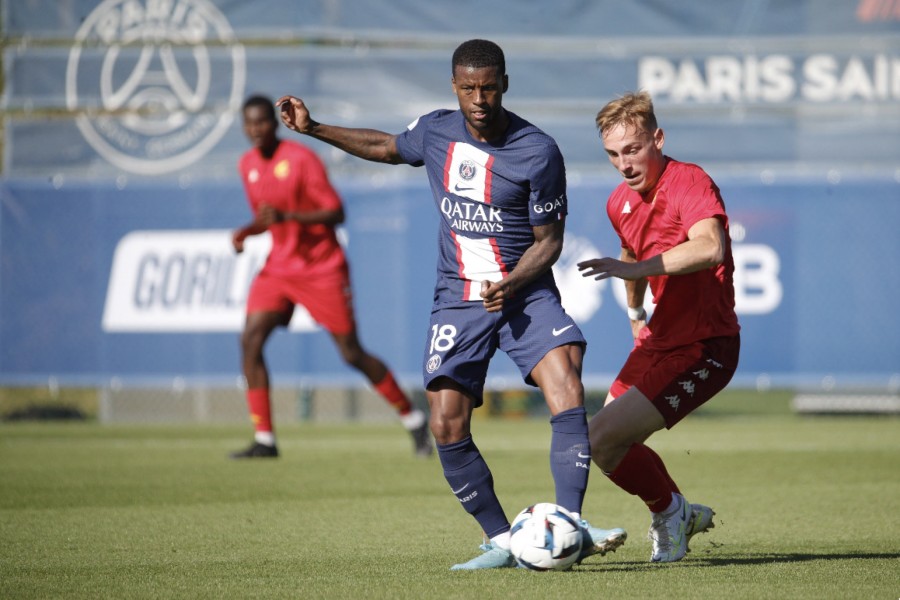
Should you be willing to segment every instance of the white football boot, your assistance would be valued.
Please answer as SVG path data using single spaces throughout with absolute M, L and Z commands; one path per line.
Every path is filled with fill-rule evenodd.
M 691 505 L 679 494 L 673 495 L 679 504 L 672 513 L 653 513 L 652 521 L 648 535 L 653 544 L 653 550 L 650 561 L 656 563 L 667 562 L 674 562 L 683 558 L 687 552 L 688 534 L 693 515 Z

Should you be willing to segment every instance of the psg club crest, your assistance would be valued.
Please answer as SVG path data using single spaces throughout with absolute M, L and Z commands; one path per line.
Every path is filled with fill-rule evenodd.
M 440 356 L 436 354 L 432 354 L 429 358 L 426 364 L 426 370 L 429 374 L 435 372 L 440 366 L 442 361 Z
M 459 174 L 462 179 L 466 181 L 472 180 L 475 176 L 477 168 L 475 163 L 471 160 L 466 159 L 462 161 L 459 167 Z
M 245 52 L 226 19 L 211 0 L 104 0 L 82 21 L 69 54 L 66 76 L 66 100 L 69 110 L 77 112 L 76 124 L 89 144 L 108 161 L 122 169 L 140 174 L 153 175 L 181 169 L 202 157 L 225 135 L 240 107 L 245 81 Z

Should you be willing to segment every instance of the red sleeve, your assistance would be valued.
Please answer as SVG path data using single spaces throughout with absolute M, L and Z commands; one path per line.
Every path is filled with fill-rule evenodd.
M 726 214 L 724 204 L 718 188 L 705 172 L 699 170 L 692 182 L 688 182 L 684 193 L 680 199 L 680 216 L 685 235 L 693 225 L 702 220 L 715 217 L 724 219 Z

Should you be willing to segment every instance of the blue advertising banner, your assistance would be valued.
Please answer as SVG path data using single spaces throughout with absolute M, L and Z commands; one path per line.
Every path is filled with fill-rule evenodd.
M 239 375 L 238 339 L 247 287 L 268 250 L 263 239 L 238 257 L 230 248 L 230 230 L 250 219 L 239 182 L 176 190 L 149 184 L 129 186 L 72 184 L 54 190 L 50 182 L 10 181 L 0 188 L 0 236 L 3 259 L 0 269 L 0 381 L 38 383 L 49 378 L 82 383 L 161 381 L 176 377 L 208 383 L 234 383 Z M 900 315 L 891 306 L 900 291 L 900 271 L 890 261 L 900 254 L 898 181 L 763 184 L 728 179 L 719 181 L 732 221 L 737 308 L 743 329 L 743 349 L 738 382 L 807 385 L 831 376 L 839 385 L 888 385 L 900 370 L 900 340 L 889 332 L 900 331 Z M 434 280 L 436 213 L 425 182 L 379 188 L 363 182 L 340 185 L 349 216 L 343 234 L 351 264 L 356 311 L 363 343 L 389 361 L 407 382 L 419 379 Z M 603 203 L 616 181 L 599 177 L 571 186 L 566 248 L 555 270 L 566 308 L 580 324 L 590 343 L 586 363 L 586 382 L 605 386 L 628 352 L 630 337 L 621 284 L 581 278 L 574 264 L 586 258 L 618 254 L 618 240 L 606 220 Z M 275 335 L 267 356 L 280 381 L 360 382 L 340 360 L 329 337 L 300 312 L 289 331 Z M 499 357 L 490 372 L 510 386 L 522 384 L 511 362 Z

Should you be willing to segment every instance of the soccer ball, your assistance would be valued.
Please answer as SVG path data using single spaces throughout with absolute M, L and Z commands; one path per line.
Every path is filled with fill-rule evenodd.
M 582 529 L 574 516 L 561 506 L 551 503 L 539 503 L 522 510 L 513 520 L 511 528 L 511 552 L 521 567 L 539 571 L 569 569 L 576 561 L 580 553 L 582 545 Z

